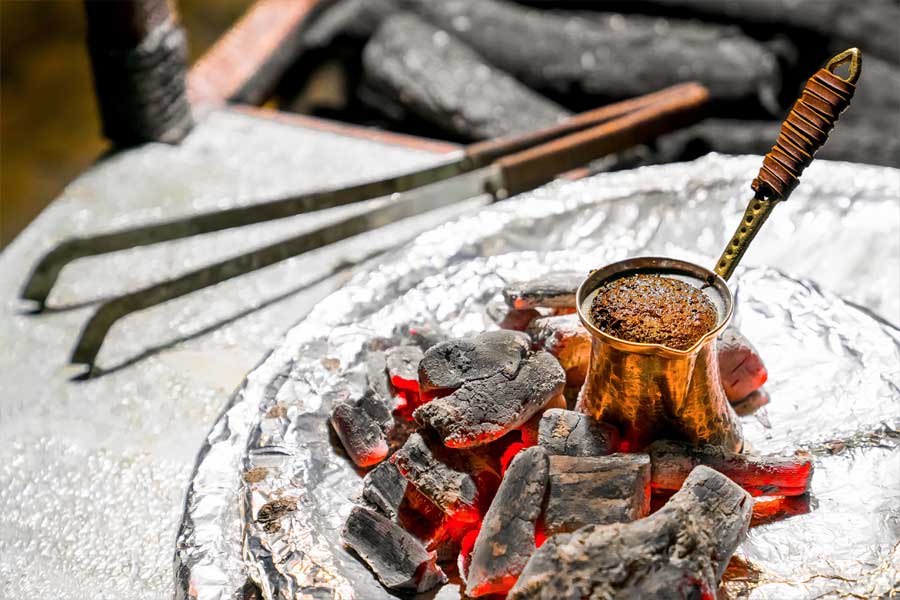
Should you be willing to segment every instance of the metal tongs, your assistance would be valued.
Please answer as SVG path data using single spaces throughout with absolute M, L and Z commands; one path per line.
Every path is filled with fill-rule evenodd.
M 495 199 L 503 199 L 549 182 L 557 175 L 576 168 L 598 158 L 649 141 L 658 136 L 698 121 L 710 95 L 700 84 L 688 83 L 576 115 L 559 124 L 522 135 L 471 144 L 442 164 L 393 177 L 337 189 L 331 189 L 88 237 L 67 239 L 45 255 L 36 266 L 22 292 L 22 298 L 38 303 L 37 313 L 45 308 L 47 298 L 64 266 L 78 259 L 263 222 L 389 196 L 391 200 L 370 210 L 314 230 L 274 243 L 102 303 L 83 329 L 70 359 L 72 363 L 87 365 L 91 371 L 107 332 L 116 321 L 130 314 L 401 219 L 487 193 Z M 443 184 L 439 193 L 430 185 L 440 182 L 450 183 L 449 193 Z

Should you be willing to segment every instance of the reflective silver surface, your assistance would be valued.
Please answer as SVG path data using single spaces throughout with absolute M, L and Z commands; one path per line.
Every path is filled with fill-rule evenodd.
M 504 282 L 556 269 L 588 269 L 629 256 L 659 254 L 711 265 L 741 214 L 760 158 L 709 156 L 692 163 L 661 166 L 555 184 L 448 223 L 370 265 L 313 310 L 251 374 L 215 426 L 197 468 L 179 539 L 177 585 L 179 597 L 228 598 L 245 572 L 261 585 L 265 598 L 389 598 L 367 569 L 340 546 L 339 531 L 359 486 L 360 474 L 330 445 L 326 420 L 331 403 L 362 384 L 360 349 L 370 337 L 391 337 L 400 325 L 428 323 L 457 336 L 494 327 L 486 306 L 497 301 Z M 762 598 L 880 597 L 896 590 L 900 569 L 900 335 L 894 324 L 900 321 L 900 171 L 822 161 L 812 164 L 791 200 L 777 209 L 732 282 L 737 297 L 735 322 L 761 352 L 769 367 L 771 404 L 744 421 L 746 440 L 758 450 L 771 453 L 806 447 L 816 455 L 812 513 L 755 528 L 737 554 L 750 564 L 746 577 L 729 583 L 735 595 Z M 274 498 L 294 498 L 298 506 L 275 532 L 260 529 L 253 519 L 261 506 Z M 255 466 L 267 469 L 262 481 L 246 482 L 241 475 Z M 820 283 L 866 308 L 862 310 L 819 287 Z M 436 598 L 458 598 L 458 589 L 447 585 Z

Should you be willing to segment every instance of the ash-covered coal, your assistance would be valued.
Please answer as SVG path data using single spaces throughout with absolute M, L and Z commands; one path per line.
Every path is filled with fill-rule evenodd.
M 660 599 L 713 598 L 730 557 L 746 533 L 751 518 L 752 500 L 748 494 L 722 474 L 701 465 L 693 471 L 680 490 L 657 513 L 631 523 L 587 526 L 569 534 L 561 534 L 550 538 L 534 553 L 507 600 L 556 600 L 560 598 L 655 598 Z
M 381 582 L 389 589 L 423 592 L 448 581 L 446 576 L 420 541 L 394 522 L 372 510 L 358 506 L 353 508 L 345 524 L 342 535 L 345 544 L 352 549 L 372 570 Z
M 540 515 L 548 478 L 548 456 L 542 447 L 532 447 L 521 451 L 513 459 L 483 521 L 475 542 L 466 576 L 466 595 L 476 597 L 485 595 L 506 593 L 514 584 L 535 548 L 535 526 Z
M 735 403 L 745 398 L 762 386 L 768 380 L 768 373 L 760 355 L 750 341 L 732 326 L 723 332 L 718 341 L 718 356 L 721 379 L 726 395 L 731 403 Z
M 508 379 L 513 379 L 531 346 L 531 338 L 523 333 L 503 330 L 484 333 L 474 337 L 449 340 L 427 349 L 419 365 L 418 377 L 422 391 L 449 390 L 460 388 L 466 382 L 484 379 L 499 374 Z
M 415 410 L 414 416 L 419 423 L 435 430 L 441 437 L 446 446 L 456 448 L 472 447 L 488 443 L 523 425 L 552 399 L 563 391 L 565 380 L 565 372 L 553 356 L 545 352 L 538 352 L 523 359 L 517 371 L 510 376 L 501 371 L 482 379 L 470 379 L 448 396 L 436 399 Z
M 698 447 L 677 441 L 661 440 L 652 444 L 646 449 L 652 460 L 652 486 L 659 490 L 676 490 L 681 488 L 685 480 L 695 467 L 702 465 L 722 473 L 754 496 L 796 496 L 808 493 L 813 471 L 812 457 L 808 453 L 798 452 L 792 456 L 768 456 L 746 453 L 735 453 L 715 446 L 707 445 Z
M 403 345 L 388 349 L 385 353 L 385 367 L 391 384 L 396 388 L 418 392 L 419 388 L 418 379 L 418 367 L 424 352 L 417 346 Z
M 469 140 L 478 140 L 520 134 L 559 122 L 570 115 L 568 111 L 525 86 L 505 72 L 490 65 L 473 50 L 445 30 L 428 23 L 408 12 L 387 17 L 363 50 L 363 62 L 367 84 L 378 93 L 378 105 L 384 108 L 384 104 L 393 101 L 397 113 L 408 111 L 450 133 Z
M 595 325 L 602 331 L 618 338 L 633 342 L 659 344 L 678 350 L 687 350 L 715 327 L 718 317 L 716 308 L 703 292 L 687 283 L 673 278 L 647 274 L 636 274 L 617 279 L 601 286 L 591 305 L 590 315 Z
M 529 325 L 527 330 L 533 341 L 534 349 L 547 351 L 555 357 L 566 372 L 566 382 L 569 387 L 580 387 L 586 379 L 591 349 L 591 335 L 581 323 L 576 313 L 562 315 L 548 316 L 534 319 Z
M 549 488 L 543 520 L 545 533 L 550 536 L 560 533 L 571 532 L 588 525 L 629 522 L 646 516 L 650 509 L 650 458 L 645 454 L 616 454 L 602 457 L 564 456 L 550 456 L 549 461 Z
M 584 273 L 573 271 L 554 271 L 545 275 L 529 280 L 513 283 L 505 287 L 503 291 L 504 299 L 511 308 L 521 310 L 539 308 L 574 309 L 576 304 L 575 296 L 578 288 L 585 278 Z
M 368 472 L 364 478 L 361 499 L 367 504 L 385 516 L 392 519 L 396 517 L 406 494 L 408 482 L 391 461 L 384 461 Z
M 378 463 L 388 456 L 389 449 L 388 442 L 381 424 L 377 421 L 361 406 L 355 403 L 343 402 L 335 406 L 331 415 L 331 424 L 351 459 L 360 467 L 367 467 Z
M 589 415 L 575 411 L 553 408 L 545 411 L 539 423 L 538 443 L 552 455 L 597 457 L 609 454 L 616 448 L 619 438 L 619 432 L 614 426 L 604 423 Z

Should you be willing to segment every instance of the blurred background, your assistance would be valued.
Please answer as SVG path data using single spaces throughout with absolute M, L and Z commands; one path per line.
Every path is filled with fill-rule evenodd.
M 605 162 L 597 169 L 613 169 L 695 158 L 708 152 L 765 154 L 774 142 L 780 123 L 807 78 L 833 54 L 855 45 L 864 50 L 863 76 L 852 105 L 819 157 L 900 167 L 900 4 L 895 0 L 636 0 L 632 1 L 450 0 L 319 0 L 313 13 L 295 32 L 285 51 L 289 59 L 276 82 L 255 98 L 231 98 L 282 110 L 462 143 L 527 131 L 611 101 L 647 93 L 681 81 L 698 80 L 710 89 L 713 100 L 707 121 Z M 0 247 L 6 245 L 71 180 L 109 147 L 102 137 L 85 44 L 85 20 L 82 2 L 75 0 L 0 0 L 2 23 L 2 194 L 0 198 Z M 188 38 L 191 61 L 202 55 L 254 2 L 250 0 L 178 0 L 176 4 Z M 260 1 L 288 11 L 290 2 Z
M 85 20 L 83 4 L 78 0 L 0 0 L 0 123 L 2 127 L 2 145 L 0 149 L 0 247 L 7 245 L 70 181 L 94 161 L 108 146 L 101 133 L 85 41 Z M 188 35 L 192 59 L 202 54 L 251 4 L 253 0 L 179 0 L 177 4 Z

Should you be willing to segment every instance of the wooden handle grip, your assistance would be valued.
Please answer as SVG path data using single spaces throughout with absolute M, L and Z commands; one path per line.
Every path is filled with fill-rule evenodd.
M 605 155 L 647 142 L 660 135 L 698 121 L 709 98 L 707 89 L 697 83 L 683 86 L 679 93 L 667 96 L 642 108 L 596 126 L 503 158 L 497 161 L 507 194 L 513 195 L 536 187 L 552 180 L 556 175 L 575 168 Z
M 807 82 L 800 95 L 782 124 L 775 146 L 764 158 L 761 170 L 751 185 L 758 198 L 769 200 L 785 200 L 797 185 L 804 169 L 810 164 L 819 148 L 825 143 L 839 116 L 849 105 L 855 91 L 861 64 L 861 58 L 858 50 L 854 48 L 835 56 L 826 66 L 815 73 Z M 845 79 L 835 74 L 836 67 L 850 61 L 849 76 Z

